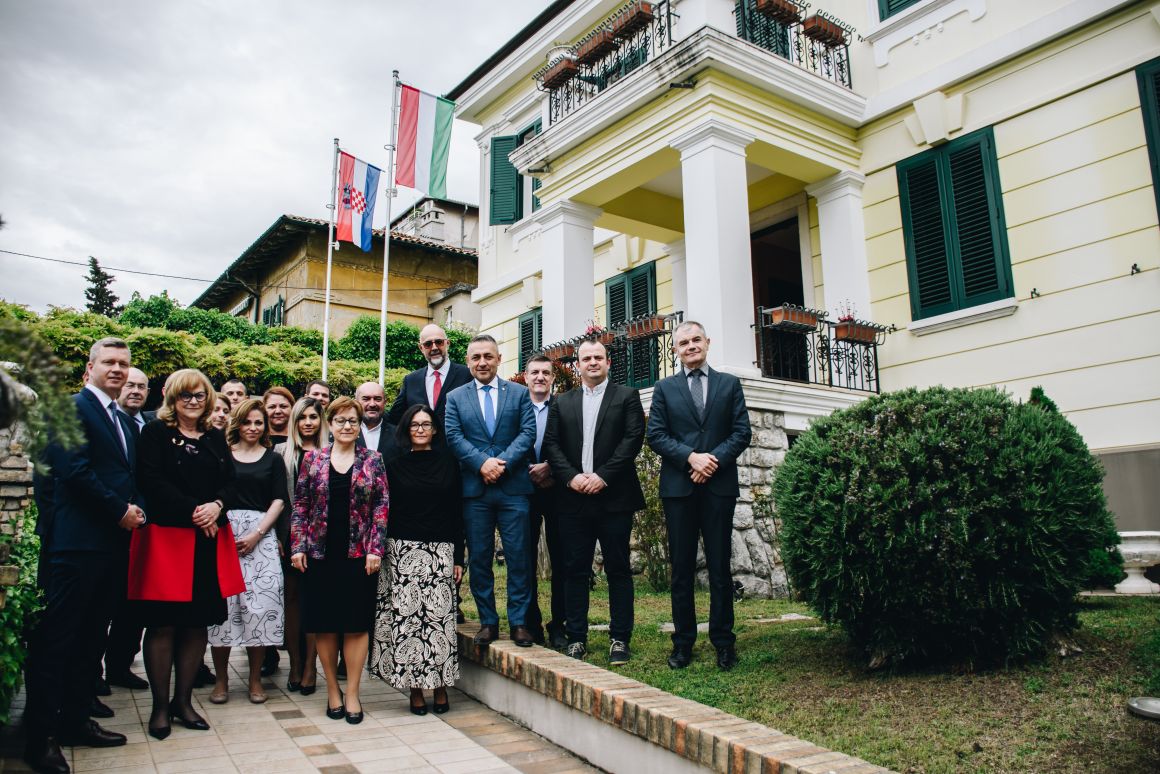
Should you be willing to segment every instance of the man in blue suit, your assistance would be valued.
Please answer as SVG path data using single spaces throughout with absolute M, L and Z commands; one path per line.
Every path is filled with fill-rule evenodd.
M 26 760 L 36 771 L 65 774 L 70 770 L 59 745 L 117 746 L 125 744 L 126 736 L 104 730 L 87 716 L 94 698 L 95 682 L 105 638 L 102 629 L 107 626 L 118 589 L 123 593 L 129 533 L 145 522 L 145 514 L 138 505 L 135 478 L 135 434 L 116 401 L 130 370 L 130 352 L 124 340 L 108 337 L 94 343 L 87 367 L 88 385 L 74 398 L 85 441 L 71 451 L 54 444 L 47 453 L 54 479 L 51 533 L 47 538 L 46 606 L 29 648 L 25 721 L 27 732 Z
M 474 379 L 447 394 L 445 426 L 447 442 L 461 467 L 466 541 L 469 553 L 470 587 L 478 609 L 482 626 L 473 641 L 483 647 L 498 638 L 498 614 L 495 607 L 493 570 L 494 536 L 497 524 L 508 560 L 507 610 L 511 639 L 524 648 L 534 643 L 525 618 L 535 586 L 527 543 L 529 524 L 529 496 L 535 491 L 528 470 L 537 433 L 536 419 L 526 387 L 500 379 L 497 373 L 501 358 L 496 340 L 487 334 L 474 337 L 467 348 L 467 365 Z
M 737 459 L 751 442 L 751 428 L 741 384 L 735 376 L 712 369 L 706 364 L 710 341 L 700 323 L 686 320 L 674 331 L 673 346 L 683 366 L 679 372 L 655 384 L 647 428 L 647 443 L 662 459 L 659 487 L 665 513 L 671 565 L 671 601 L 674 627 L 673 648 L 667 664 L 675 670 L 689 666 L 697 633 L 693 593 L 698 537 L 703 540 L 710 585 L 709 637 L 717 652 L 717 665 L 725 671 L 736 665 L 731 566 L 733 514 L 739 493 Z

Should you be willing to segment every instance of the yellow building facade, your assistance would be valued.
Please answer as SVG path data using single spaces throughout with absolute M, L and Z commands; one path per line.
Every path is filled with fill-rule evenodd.
M 703 321 L 713 341 L 710 363 L 741 376 L 751 407 L 773 413 L 791 436 L 816 416 L 858 401 L 869 392 L 915 386 L 999 386 L 1023 400 L 1037 384 L 1058 404 L 1109 468 L 1108 490 L 1121 529 L 1160 529 L 1160 494 L 1155 476 L 1140 473 L 1160 461 L 1160 342 L 1160 236 L 1157 189 L 1160 118 L 1160 3 L 1101 0 L 831 0 L 810 6 L 742 0 L 686 0 L 650 3 L 578 0 L 554 3 L 451 92 L 459 117 L 479 125 L 481 188 L 479 286 L 472 296 L 482 307 L 482 328 L 500 338 L 509 375 L 528 352 L 583 332 L 589 321 L 610 326 L 645 312 Z M 836 346 L 873 359 L 872 371 L 844 381 L 817 353 Z M 850 314 L 874 336 L 851 349 L 837 323 Z M 776 322 L 783 303 L 819 315 L 810 326 Z

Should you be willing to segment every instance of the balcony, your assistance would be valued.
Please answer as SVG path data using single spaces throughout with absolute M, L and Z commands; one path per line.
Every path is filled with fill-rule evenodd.
M 878 360 L 878 347 L 884 343 L 888 327 L 865 321 L 844 319 L 834 322 L 826 319 L 828 312 L 787 304 L 771 308 L 759 307 L 757 331 L 758 345 L 758 363 L 763 377 L 873 393 L 880 392 Z
M 610 361 L 609 377 L 612 382 L 640 389 L 653 386 L 659 380 L 676 373 L 680 366 L 672 347 L 673 332 L 684 317 L 680 311 L 667 315 L 647 314 L 621 322 L 609 328 L 594 333 L 605 345 Z M 576 351 L 579 345 L 590 334 L 585 334 L 544 347 L 536 353 L 546 355 L 573 377 L 575 385 L 580 381 Z
M 809 3 L 796 0 L 736 0 L 735 13 L 738 37 L 762 48 L 812 73 L 848 89 L 852 88 L 849 52 L 849 42 L 857 34 L 853 27 L 823 10 L 809 16 Z

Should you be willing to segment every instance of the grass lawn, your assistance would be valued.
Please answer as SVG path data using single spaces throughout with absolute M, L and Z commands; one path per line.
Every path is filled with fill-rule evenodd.
M 739 665 L 729 673 L 719 672 L 707 635 L 700 634 L 690 669 L 673 671 L 664 663 L 670 649 L 669 635 L 659 632 L 659 624 L 671 620 L 668 593 L 655 593 L 637 578 L 633 662 L 618 671 L 648 684 L 901 772 L 977 771 L 982 772 L 1160 772 L 1160 722 L 1143 720 L 1127 713 L 1124 701 L 1134 695 L 1160 695 L 1160 598 L 1087 597 L 1081 604 L 1081 628 L 1074 639 L 1084 653 L 1063 658 L 1052 654 L 1039 663 L 973 673 L 866 671 L 866 658 L 850 647 L 840 630 L 824 628 L 817 620 L 759 624 L 752 620 L 789 613 L 812 614 L 806 606 L 788 601 L 747 599 L 736 604 Z M 590 623 L 608 623 L 607 590 L 602 577 L 592 596 Z M 590 633 L 588 661 L 607 668 L 608 633 Z M 697 592 L 699 620 L 707 620 L 708 592 Z M 504 568 L 496 568 L 500 614 L 503 619 Z M 469 619 L 475 618 L 474 606 L 465 583 L 463 608 Z M 549 584 L 540 582 L 540 606 L 549 611 Z

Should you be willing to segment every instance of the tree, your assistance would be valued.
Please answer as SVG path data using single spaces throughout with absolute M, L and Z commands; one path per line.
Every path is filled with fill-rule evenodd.
M 113 276 L 101 268 L 96 258 L 89 256 L 89 272 L 87 279 L 89 286 L 85 291 L 86 307 L 89 311 L 110 317 L 115 316 L 118 312 L 118 304 L 119 298 L 111 290 L 110 286 L 114 280 Z

